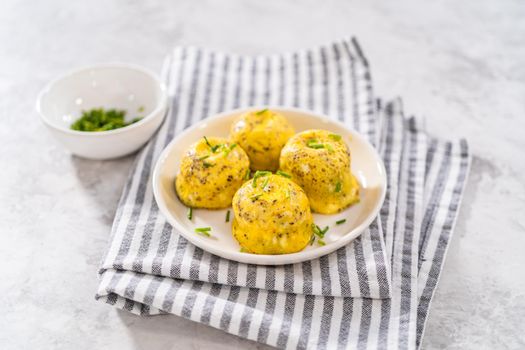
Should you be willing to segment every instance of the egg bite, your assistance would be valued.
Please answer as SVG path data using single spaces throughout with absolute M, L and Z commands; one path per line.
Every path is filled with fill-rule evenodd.
M 287 178 L 267 172 L 256 172 L 253 179 L 245 183 L 236 193 L 232 202 L 234 216 L 232 226 L 232 233 L 245 252 L 257 254 L 284 254 L 298 252 L 305 248 L 312 238 L 312 228 L 313 220 L 308 199 L 303 190 L 296 184 Z
M 341 136 L 325 130 L 308 130 L 297 134 L 289 140 L 282 150 L 280 158 L 280 168 L 284 171 L 290 173 L 294 181 L 302 187 L 309 199 L 312 211 L 324 214 L 331 214 L 336 213 L 359 201 L 359 184 L 351 172 L 351 156 L 348 148 Z
M 277 113 L 268 109 L 248 112 L 238 117 L 232 125 L 230 135 L 231 139 L 242 147 L 246 152 L 250 160 L 252 170 L 265 170 L 274 171 L 278 169 L 280 152 L 282 148 L 288 140 L 294 133 L 294 129 L 282 114 Z
M 190 146 L 182 158 L 180 168 L 175 180 L 175 186 L 178 197 L 188 207 L 196 208 L 219 209 L 231 206 L 233 196 L 249 175 L 249 158 L 242 148 L 224 138 L 212 137 L 204 137 Z

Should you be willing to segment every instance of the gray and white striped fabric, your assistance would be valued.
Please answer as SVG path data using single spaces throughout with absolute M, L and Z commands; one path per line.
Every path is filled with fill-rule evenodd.
M 181 130 L 202 119 L 226 109 L 263 104 L 302 106 L 330 115 L 352 125 L 375 142 L 377 125 L 372 103 L 373 99 L 368 68 L 356 43 L 344 41 L 327 47 L 283 55 L 248 57 L 218 53 L 195 48 L 176 48 L 169 60 L 165 74 L 173 101 L 168 118 L 154 140 L 150 142 L 138 157 L 117 212 L 108 253 L 101 270 L 131 271 L 174 278 L 313 295 L 382 298 L 390 297 L 390 272 L 381 227 L 377 221 L 354 243 L 317 260 L 286 266 L 260 266 L 241 264 L 214 256 L 192 245 L 174 230 L 160 214 L 152 196 L 150 176 L 156 159 L 166 144 Z M 119 282 L 117 276 L 111 284 Z
M 250 339 L 281 348 L 411 348 L 419 347 L 432 296 L 437 284 L 457 213 L 469 165 L 468 150 L 465 141 L 445 142 L 428 137 L 421 130 L 416 119 L 403 117 L 400 100 L 374 107 L 368 65 L 355 41 L 344 41 L 325 48 L 288 55 L 249 59 L 218 54 L 212 59 L 205 52 L 195 49 L 177 50 L 174 55 L 202 52 L 198 66 L 211 66 L 220 62 L 227 66 L 214 78 L 214 73 L 199 76 L 174 61 L 169 66 L 179 73 L 169 73 L 176 97 L 172 108 L 183 121 L 168 120 L 154 142 L 150 143 L 138 157 L 135 168 L 124 192 L 115 221 L 109 251 L 103 265 L 97 299 L 137 314 L 148 315 L 171 313 Z M 309 264 L 289 265 L 282 269 L 243 266 L 217 258 L 190 246 L 159 217 L 151 197 L 148 177 L 154 155 L 177 132 L 198 119 L 190 119 L 199 109 L 202 117 L 224 108 L 243 105 L 246 100 L 250 104 L 281 104 L 307 107 L 340 118 L 375 140 L 384 159 L 390 187 L 380 217 L 362 237 L 344 249 Z M 252 63 L 250 73 L 270 77 L 260 81 L 243 72 L 244 60 Z M 236 277 L 225 282 L 218 276 L 225 272 L 232 272 Z M 207 82 L 203 93 L 197 84 L 205 77 Z M 207 101 L 190 109 L 188 101 Z M 240 88 L 227 85 L 240 80 Z M 223 85 L 225 75 L 233 78 Z M 177 249 L 185 253 L 178 256 Z

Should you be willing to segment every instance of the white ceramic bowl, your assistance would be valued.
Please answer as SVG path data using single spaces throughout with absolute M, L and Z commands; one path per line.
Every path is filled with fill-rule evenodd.
M 66 74 L 49 83 L 39 94 L 36 107 L 44 123 L 60 142 L 74 154 L 84 158 L 97 159 L 106 159 L 120 157 L 135 151 L 147 142 L 162 122 L 166 112 L 168 98 L 165 87 L 153 73 L 140 67 L 128 64 L 115 63 L 96 65 L 76 70 Z M 108 109 L 114 108 L 126 110 L 126 122 L 140 116 L 141 120 L 128 126 L 113 130 L 98 132 L 84 132 L 70 129 L 70 125 L 81 116 L 81 111 L 101 107 Z
M 198 247 L 222 257 L 240 262 L 267 265 L 276 265 L 300 262 L 316 258 L 329 253 L 349 243 L 361 234 L 372 222 L 381 208 L 386 192 L 386 177 L 383 163 L 377 152 L 363 137 L 343 124 L 310 111 L 292 108 L 272 107 L 265 106 L 231 111 L 206 119 L 180 134 L 164 149 L 155 166 L 153 177 L 153 190 L 158 206 L 171 225 L 187 239 Z M 340 213 L 332 215 L 314 214 L 314 221 L 321 227 L 329 226 L 330 228 L 324 238 L 325 246 L 314 244 L 297 253 L 280 255 L 259 255 L 240 252 L 240 247 L 231 234 L 231 222 L 225 223 L 226 210 L 216 210 L 194 209 L 192 221 L 187 218 L 188 209 L 179 201 L 174 188 L 174 180 L 179 168 L 181 159 L 187 147 L 204 136 L 216 136 L 227 137 L 233 120 L 240 114 L 250 110 L 259 110 L 263 108 L 269 108 L 285 115 L 297 132 L 312 129 L 325 129 L 341 135 L 351 150 L 352 158 L 352 171 L 357 177 L 361 187 L 361 201 Z M 194 228 L 212 226 L 211 238 L 195 233 Z M 346 219 L 344 224 L 336 225 L 335 221 Z

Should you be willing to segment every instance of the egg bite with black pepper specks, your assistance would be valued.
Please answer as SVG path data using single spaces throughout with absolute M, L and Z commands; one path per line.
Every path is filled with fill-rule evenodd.
M 284 177 L 266 172 L 256 172 L 253 179 L 245 183 L 236 193 L 232 202 L 234 216 L 232 226 L 233 235 L 245 252 L 257 254 L 284 254 L 298 252 L 305 248 L 311 240 L 313 220 L 308 199 L 303 190 L 295 183 Z
M 281 114 L 268 109 L 263 110 L 247 112 L 238 117 L 233 123 L 231 127 L 230 136 L 232 140 L 240 145 L 246 152 L 250 160 L 252 170 L 263 170 L 274 171 L 278 169 L 280 152 L 282 148 L 288 140 L 294 134 L 294 130 L 285 117 Z
M 235 193 L 242 185 L 249 170 L 249 159 L 244 150 L 236 144 L 231 142 L 224 138 L 212 137 L 204 137 L 190 146 L 182 158 L 180 168 L 175 180 L 175 186 L 178 197 L 187 207 L 198 208 L 217 209 L 229 207 Z
M 325 214 L 333 214 L 339 212 L 353 204 L 359 202 L 359 185 L 357 180 L 351 172 L 351 157 L 349 149 L 341 136 L 325 130 L 308 130 L 297 134 L 289 140 L 282 150 L 280 158 L 280 168 L 292 175 L 292 179 L 304 189 L 310 201 L 311 209 L 315 212 Z

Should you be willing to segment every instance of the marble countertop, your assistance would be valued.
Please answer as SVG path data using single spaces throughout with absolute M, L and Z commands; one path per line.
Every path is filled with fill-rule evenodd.
M 5 349 L 233 349 L 260 349 L 267 347 L 173 316 L 139 318 L 95 301 L 98 265 L 106 245 L 112 219 L 132 157 L 111 161 L 89 161 L 70 156 L 45 129 L 34 110 L 35 96 L 47 81 L 68 69 L 95 62 L 128 61 L 159 71 L 164 54 L 175 44 L 193 44 L 243 53 L 266 53 L 316 45 L 353 34 L 357 35 L 370 61 L 377 94 L 384 97 L 403 96 L 406 110 L 425 117 L 429 131 L 443 137 L 468 137 L 475 156 L 458 224 L 431 311 L 423 344 L 424 349 L 525 348 L 525 253 L 525 74 L 525 7 L 522 1 L 461 1 L 443 0 L 422 5 L 419 1 L 401 0 L 393 2 L 316 1 L 215 1 L 139 2 L 94 0 L 89 2 L 4 0 L 0 4 L 0 169 L 0 305 L 0 348 Z

